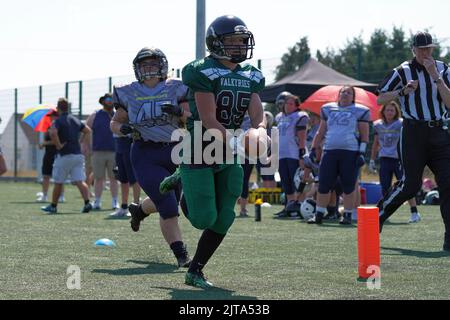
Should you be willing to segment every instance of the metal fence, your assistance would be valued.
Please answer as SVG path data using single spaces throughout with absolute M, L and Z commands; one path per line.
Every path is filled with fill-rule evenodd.
M 57 100 L 61 97 L 67 98 L 71 104 L 71 113 L 81 118 L 90 114 L 101 107 L 98 102 L 99 97 L 112 90 L 113 86 L 128 83 L 136 80 L 133 74 L 128 75 L 76 81 L 68 81 L 63 83 L 40 85 L 32 87 L 16 88 L 5 90 L 0 90 L 0 116 L 2 120 L 0 124 L 0 145 L 7 164 L 8 171 L 4 176 L 15 177 L 39 177 L 43 154 L 36 142 L 43 141 L 43 135 L 36 133 L 34 139 L 31 139 L 30 134 L 24 131 L 20 122 L 22 114 L 28 109 L 43 104 L 56 105 Z M 260 67 L 265 75 L 267 84 L 273 82 L 276 67 L 280 61 L 277 57 L 272 59 L 256 60 L 249 62 Z M 172 69 L 171 76 L 180 77 L 180 69 Z

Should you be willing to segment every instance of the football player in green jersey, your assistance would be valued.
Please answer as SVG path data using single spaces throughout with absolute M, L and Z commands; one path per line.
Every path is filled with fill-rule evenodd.
M 201 121 L 203 131 L 213 129 L 220 131 L 220 138 L 225 146 L 235 147 L 238 139 L 230 134 L 230 130 L 239 129 L 246 112 L 250 116 L 252 127 L 261 131 L 261 136 L 266 134 L 264 114 L 259 92 L 264 88 L 265 80 L 261 72 L 251 65 L 239 65 L 244 61 L 252 58 L 255 39 L 242 20 L 234 16 L 227 15 L 218 18 L 212 22 L 207 31 L 206 44 L 210 55 L 203 59 L 197 60 L 185 66 L 182 72 L 183 83 L 189 87 L 188 101 L 192 115 L 187 121 L 187 128 L 193 138 L 194 134 L 194 122 Z M 204 230 L 199 240 L 196 252 L 185 278 L 185 283 L 194 287 L 207 288 L 213 286 L 203 275 L 203 268 L 221 243 L 235 219 L 234 207 L 241 192 L 243 175 L 242 167 L 233 156 L 234 161 L 218 161 L 208 165 L 203 159 L 201 165 L 191 160 L 191 164 L 180 164 L 180 173 L 184 195 L 181 205 L 192 225 L 197 229 Z M 194 160 L 194 156 L 191 152 L 191 159 Z M 207 146 L 204 142 L 202 150 Z

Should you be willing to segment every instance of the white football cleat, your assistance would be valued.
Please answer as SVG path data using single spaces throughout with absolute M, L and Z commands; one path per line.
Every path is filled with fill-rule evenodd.
M 38 192 L 36 201 L 39 202 L 48 202 L 48 196 L 43 194 L 44 193 L 39 193 Z
M 411 216 L 408 222 L 409 223 L 417 223 L 421 221 L 421 216 L 418 212 L 416 213 L 411 213 Z
M 109 215 L 112 218 L 118 218 L 129 217 L 127 216 L 131 215 L 127 209 L 118 208 L 117 210 Z

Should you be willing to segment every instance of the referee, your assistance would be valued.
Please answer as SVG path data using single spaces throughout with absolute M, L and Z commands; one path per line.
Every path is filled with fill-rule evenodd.
M 444 251 L 450 251 L 450 137 L 447 125 L 447 107 L 450 107 L 450 73 L 448 65 L 440 61 L 435 61 L 432 57 L 433 50 L 437 46 L 428 32 L 419 32 L 414 35 L 412 47 L 414 58 L 401 64 L 388 75 L 379 87 L 378 105 L 382 105 L 399 98 L 404 119 L 399 147 L 399 153 L 404 170 L 404 176 L 388 193 L 378 204 L 380 211 L 380 233 L 385 221 L 406 201 L 414 197 L 420 189 L 425 165 L 429 167 L 435 175 L 439 188 L 441 205 L 440 206 L 442 216 L 445 226 Z

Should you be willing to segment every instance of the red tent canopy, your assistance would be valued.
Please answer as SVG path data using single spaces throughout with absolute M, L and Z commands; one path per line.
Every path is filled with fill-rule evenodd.
M 306 101 L 301 104 L 301 109 L 310 111 L 319 115 L 322 106 L 328 103 L 337 101 L 339 92 L 343 86 L 325 86 L 313 93 Z M 355 102 L 362 105 L 367 106 L 370 110 L 371 116 L 371 120 L 374 121 L 380 118 L 379 111 L 381 107 L 377 103 L 377 97 L 376 95 L 361 88 L 355 87 L 356 97 Z

